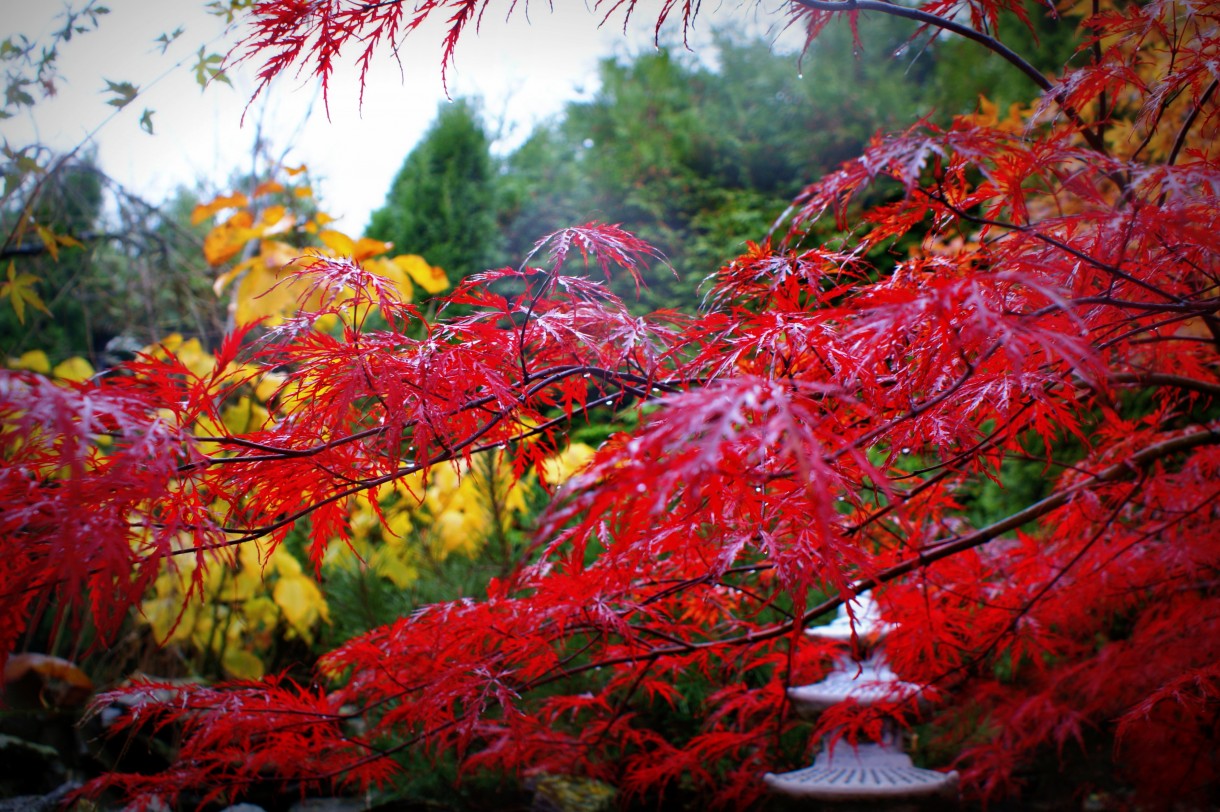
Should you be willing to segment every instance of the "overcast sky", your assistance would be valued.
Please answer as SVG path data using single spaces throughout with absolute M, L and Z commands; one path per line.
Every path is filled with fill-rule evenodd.
M 247 108 L 253 88 L 254 65 L 241 65 L 230 73 L 233 87 L 214 85 L 202 92 L 191 70 L 200 46 L 224 54 L 239 35 L 205 12 L 203 0 L 111 0 L 99 31 L 76 37 L 61 49 L 60 62 L 64 80 L 55 98 L 37 103 L 31 115 L 0 122 L 0 134 L 13 145 L 39 141 L 63 151 L 87 141 L 96 147 L 103 170 L 125 186 L 157 201 L 178 185 L 222 185 L 232 173 L 249 167 L 251 147 L 258 124 L 277 151 L 288 149 L 287 162 L 308 164 L 318 178 L 323 207 L 340 219 L 340 227 L 352 233 L 363 230 L 370 211 L 383 203 L 389 182 L 446 97 L 440 76 L 440 28 L 413 33 L 401 50 L 402 68 L 386 53 L 370 72 L 361 108 L 356 69 L 344 63 L 332 78 L 329 121 L 310 77 L 286 77 Z M 636 18 L 625 37 L 620 16 L 599 28 L 600 16 L 580 2 L 561 0 L 551 9 L 539 1 L 530 5 L 528 17 L 519 9 L 506 23 L 501 15 L 510 3 L 492 4 L 480 31 L 470 31 L 462 41 L 448 82 L 452 96 L 480 95 L 490 124 L 505 121 L 506 147 L 522 137 L 533 123 L 556 114 L 567 101 L 595 92 L 598 59 L 651 47 L 652 13 L 661 0 L 640 0 Z M 6 1 L 0 37 L 20 32 L 37 39 L 53 30 L 62 3 Z M 756 9 L 738 10 L 708 3 L 698 20 L 695 37 L 702 40 L 716 26 L 750 27 L 765 33 L 779 18 Z M 141 88 L 141 96 L 116 116 L 106 103 L 105 80 L 131 82 Z M 156 38 L 181 26 L 186 30 L 163 54 Z M 141 132 L 138 122 L 144 108 L 153 110 L 154 135 Z

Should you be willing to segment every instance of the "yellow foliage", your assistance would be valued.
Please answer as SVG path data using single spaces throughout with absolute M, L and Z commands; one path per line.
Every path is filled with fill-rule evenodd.
M 257 185 L 254 191 L 254 197 L 283 192 L 285 188 L 282 184 L 273 180 L 265 181 Z
M 30 371 L 45 375 L 50 374 L 51 370 L 49 359 L 45 352 L 41 350 L 33 350 L 23 353 L 18 359 L 9 358 L 7 365 L 10 369 Z
M 227 208 L 241 208 L 249 205 L 249 200 L 244 194 L 236 193 L 235 194 L 218 196 L 208 203 L 196 205 L 192 211 L 191 220 L 192 225 L 197 225 L 210 218 L 217 213 Z
M 263 678 L 265 671 L 264 665 L 257 655 L 244 649 L 231 648 L 225 650 L 221 662 L 224 669 L 228 675 L 237 679 L 256 680 Z
M 354 258 L 355 242 L 348 236 L 340 232 L 332 230 L 323 230 L 318 233 L 318 238 L 324 246 L 339 255 L 350 256 Z
M 275 585 L 273 595 L 275 603 L 281 610 L 290 627 L 288 637 L 298 636 L 312 643 L 313 628 L 320 622 L 329 620 L 329 613 L 325 599 L 317 585 L 312 579 L 302 574 L 293 576 L 281 577 Z
M 63 361 L 52 369 L 51 374 L 56 378 L 76 382 L 85 381 L 94 375 L 95 371 L 92 365 L 84 358 L 74 356 Z
M 204 256 L 211 266 L 219 266 L 240 257 L 234 266 L 218 273 L 213 286 L 218 296 L 232 287 L 234 321 L 242 325 L 263 318 L 272 326 L 299 310 L 317 307 L 318 297 L 306 297 L 310 286 L 295 277 L 314 257 L 348 258 L 393 283 L 400 301 L 411 302 L 416 286 L 433 295 L 450 287 L 444 271 L 431 265 L 417 255 L 384 256 L 394 247 L 389 243 L 364 237 L 355 238 L 326 226 L 334 220 L 322 211 L 308 217 L 295 215 L 290 209 L 298 204 L 267 206 L 257 217 L 244 194 L 222 196 L 196 207 L 192 217 L 196 223 L 232 209 L 227 219 L 218 222 L 204 238 Z M 294 202 L 312 198 L 310 186 L 267 181 L 257 187 L 253 196 L 287 193 Z M 313 246 L 268 238 L 275 233 L 316 240 Z M 304 166 L 284 169 L 293 178 L 305 172 Z M 338 296 L 335 301 L 340 306 L 351 297 Z
M 261 234 L 261 229 L 255 228 L 252 213 L 243 209 L 234 214 L 226 221 L 210 230 L 204 239 L 203 250 L 206 261 L 213 266 L 224 263 L 241 252 L 249 241 Z
M 17 273 L 14 262 L 10 261 L 7 268 L 6 279 L 0 286 L 0 297 L 7 297 L 19 320 L 24 325 L 25 307 L 28 305 L 49 315 L 49 311 L 33 287 L 40 280 L 36 276 L 26 273 Z
M 160 642 L 182 648 L 200 668 L 210 663 L 234 678 L 257 679 L 267 669 L 259 654 L 279 638 L 313 641 L 321 624 L 329 622 L 329 606 L 319 586 L 298 560 L 282 545 L 272 551 L 245 543 L 200 574 L 193 558 L 169 561 L 140 605 L 143 619 Z M 239 259 L 229 268 L 219 267 L 214 286 L 216 294 L 230 293 L 235 321 L 244 324 L 264 317 L 270 325 L 320 300 L 298 276 L 302 268 L 325 257 L 346 257 L 392 283 L 402 301 L 411 301 L 417 287 L 431 295 L 450 287 L 445 272 L 416 255 L 390 255 L 391 243 L 345 234 L 328 226 L 333 220 L 322 211 L 308 217 L 295 214 L 293 201 L 312 197 L 312 190 L 289 179 L 287 185 L 274 180 L 259 185 L 252 196 L 286 195 L 289 205 L 268 205 L 256 213 L 245 194 L 225 195 L 195 208 L 193 222 L 220 217 L 204 240 L 204 257 L 214 267 Z M 426 479 L 417 473 L 351 502 L 352 545 L 332 545 L 323 565 L 327 567 L 364 567 L 403 589 L 418 579 L 423 563 L 453 555 L 475 556 L 492 536 L 504 533 L 526 508 L 524 484 L 514 484 L 508 466 L 497 455 L 487 454 L 459 467 L 437 466 Z M 310 407 L 298 381 L 280 373 L 260 373 L 235 365 L 235 374 L 247 376 L 228 401 L 219 405 L 219 419 L 202 417 L 192 429 L 205 434 L 244 434 L 259 429 L 268 419 L 267 404 L 274 398 L 278 414 Z M 172 355 L 197 377 L 213 374 L 217 361 L 198 340 L 175 334 L 145 351 L 154 356 Z M 72 359 L 56 368 L 61 377 L 79 379 L 93 373 L 82 359 Z M 29 354 L 13 363 L 49 372 L 46 354 Z M 324 314 L 314 325 L 319 329 L 334 328 L 336 317 Z M 215 504 L 217 515 L 228 513 L 233 506 Z M 302 168 L 285 170 L 293 178 L 305 172 Z
M 562 483 L 581 470 L 591 460 L 596 450 L 584 443 L 571 443 L 565 450 L 558 454 L 544 460 L 542 478 L 548 485 L 556 486 Z
M 981 126 L 992 127 L 1010 133 L 1019 133 L 1025 130 L 1035 110 L 1031 106 L 1014 103 L 1010 105 L 1006 114 L 1001 118 L 998 106 L 984 96 L 980 95 L 978 112 L 966 118 Z
M 277 634 L 287 639 L 300 638 L 311 643 L 320 624 L 329 623 L 329 607 L 319 587 L 292 554 L 281 545 L 266 558 L 255 543 L 243 544 L 231 558 L 214 560 L 201 575 L 193 558 L 168 562 L 141 605 L 141 616 L 161 644 L 178 646 L 199 662 L 211 657 L 229 676 L 253 680 L 263 675 L 264 666 L 257 653 L 266 649 Z
M 393 258 L 392 262 L 396 265 L 413 281 L 430 294 L 435 294 L 447 289 L 450 285 L 444 271 L 436 266 L 430 266 L 421 256 L 413 255 L 400 255 Z
M 269 417 L 267 410 L 262 406 L 252 400 L 249 396 L 242 395 L 236 404 L 232 404 L 223 408 L 221 414 L 223 424 L 228 433 L 233 435 L 242 434 L 257 430 L 265 424 Z

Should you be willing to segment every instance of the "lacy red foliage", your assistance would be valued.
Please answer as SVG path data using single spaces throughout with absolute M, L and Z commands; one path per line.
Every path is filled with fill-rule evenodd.
M 479 599 L 428 607 L 329 653 L 319 669 L 331 692 L 281 681 L 200 688 L 140 687 L 139 718 L 179 729 L 181 757 L 166 773 L 101 781 L 147 797 L 270 779 L 364 785 L 389 776 L 395 751 L 457 752 L 466 766 L 579 773 L 606 778 L 630 794 L 660 796 L 682 783 L 737 807 L 758 797 L 761 773 L 806 758 L 783 688 L 824 674 L 828 652 L 800 631 L 852 595 L 871 587 L 895 629 L 886 646 L 896 672 L 950 701 L 923 713 L 940 753 L 955 753 L 969 792 L 989 798 L 1017 791 L 1037 758 L 1099 758 L 1146 800 L 1187 799 L 1215 791 L 1220 647 L 1220 266 L 1215 63 L 1220 15 L 1215 5 L 1154 2 L 1103 9 L 1084 19 L 1079 65 L 1050 80 L 1033 71 L 1032 114 L 1018 122 L 983 114 L 876 138 L 863 155 L 808 187 L 793 204 L 784 238 L 758 244 L 711 275 L 705 312 L 637 318 L 584 269 L 635 276 L 657 253 L 620 228 L 593 223 L 546 237 L 523 265 L 470 277 L 448 299 L 467 315 L 430 322 L 350 263 L 323 261 L 309 268 L 318 307 L 250 342 L 230 341 L 215 372 L 202 379 L 172 360 L 148 358 L 85 386 L 65 387 L 28 374 L 4 374 L 0 529 L 7 585 L 0 597 L 0 645 L 10 651 L 33 611 L 49 601 L 66 613 L 83 593 L 99 629 L 113 630 L 167 555 L 193 555 L 210 566 L 217 551 L 310 523 L 315 558 L 344 535 L 345 500 L 413 473 L 499 447 L 522 476 L 562 441 L 567 425 L 599 410 L 639 409 L 639 430 L 611 438 L 544 514 L 529 558 Z M 256 6 L 246 54 L 264 60 L 263 81 L 295 65 L 326 78 L 342 44 L 361 42 L 361 59 L 440 9 L 449 14 L 444 56 L 488 2 L 419 3 L 408 19 L 400 4 L 269 2 Z M 950 20 L 958 5 L 934 0 L 919 7 L 800 0 L 791 9 L 815 30 L 833 16 L 893 12 L 1003 50 L 991 32 L 1004 2 L 971 2 L 968 22 Z M 227 396 L 259 369 L 290 370 L 267 425 L 248 436 L 195 437 L 182 428 L 217 412 Z M 879 725 L 878 712 L 844 707 L 823 717 L 820 728 L 851 737 Z M 649 721 L 675 705 L 702 707 L 703 730 L 679 737 Z M 861 209 L 860 194 L 881 184 L 903 190 L 888 203 Z M 808 247 L 828 214 L 848 231 L 830 244 Z M 322 313 L 341 316 L 341 335 L 314 329 Z M 915 709 L 893 706 L 880 711 L 908 721 Z M 365 321 L 377 309 L 388 327 Z

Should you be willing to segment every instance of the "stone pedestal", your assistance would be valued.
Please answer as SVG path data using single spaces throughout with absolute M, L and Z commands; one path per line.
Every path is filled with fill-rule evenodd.
M 888 727 L 881 742 L 861 742 L 856 746 L 828 735 L 812 766 L 782 774 L 768 774 L 763 778 L 772 792 L 800 800 L 833 803 L 838 810 L 886 810 L 890 812 L 924 808 L 913 801 L 939 802 L 939 808 L 953 807 L 958 796 L 958 773 L 946 773 L 918 768 L 902 750 L 896 730 Z M 871 656 L 859 663 L 848 653 L 841 655 L 832 671 L 820 683 L 790 688 L 788 694 L 799 715 L 812 717 L 843 701 L 853 701 L 866 706 L 881 702 L 908 700 L 923 693 L 922 686 L 900 680 L 888 666 L 877 645 L 892 627 L 881 619 L 876 606 L 866 593 L 858 597 L 853 621 L 844 607 L 830 624 L 805 630 L 810 636 L 850 644 L 853 636 L 873 650 Z

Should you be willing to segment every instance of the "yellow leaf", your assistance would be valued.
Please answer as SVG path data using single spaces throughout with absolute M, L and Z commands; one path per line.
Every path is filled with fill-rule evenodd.
M 49 311 L 32 287 L 39 281 L 36 276 L 26 273 L 16 274 L 14 262 L 10 261 L 7 270 L 7 280 L 0 285 L 0 297 L 8 297 L 20 323 L 24 324 L 24 312 L 27 304 L 49 315 Z
M 279 575 L 285 577 L 292 577 L 301 576 L 303 572 L 300 562 L 283 546 L 278 546 L 272 554 L 270 563 Z
M 221 419 L 229 434 L 236 435 L 243 434 L 251 429 L 251 410 L 252 404 L 249 396 L 242 396 L 237 403 L 224 407 L 221 414 Z
M 233 279 L 241 275 L 246 269 L 250 267 L 254 260 L 247 263 L 242 263 L 228 271 L 223 272 L 219 274 L 213 284 L 213 288 L 214 294 L 218 297 L 222 295 L 226 287 L 231 283 Z
M 359 262 L 369 258 L 389 251 L 392 247 L 392 243 L 381 241 L 366 237 L 363 237 L 356 241 L 351 255 L 354 260 Z
M 287 211 L 285 207 L 281 205 L 273 205 L 264 210 L 260 217 L 260 222 L 264 224 L 266 228 L 271 228 L 279 224 L 288 217 Z
M 144 353 L 160 358 L 166 357 L 166 353 L 173 354 L 182 344 L 185 338 L 179 333 L 175 332 L 170 334 L 163 339 L 159 344 L 146 346 L 143 350 Z
M 258 680 L 264 676 L 265 670 L 262 661 L 250 651 L 230 646 L 224 652 L 221 663 L 226 673 L 233 678 L 247 680 Z
M 290 282 L 286 281 L 281 284 L 281 278 L 275 270 L 269 268 L 263 261 L 252 266 L 239 283 L 236 295 L 235 320 L 240 324 L 245 324 L 267 316 L 272 323 L 278 323 L 286 314 L 296 311 L 298 300 L 298 293 Z
M 205 204 L 199 204 L 192 210 L 191 221 L 192 225 L 197 225 L 213 216 L 216 212 L 228 208 L 239 208 L 247 206 L 249 201 L 245 195 L 240 193 L 229 195 L 222 195 Z
M 244 562 L 240 569 L 232 573 L 232 576 L 224 586 L 221 597 L 225 600 L 231 602 L 242 602 L 251 600 L 262 591 L 265 585 L 261 569 L 256 560 L 253 565 Z
M 141 612 L 145 621 L 149 624 L 157 641 L 162 644 L 178 643 L 187 640 L 192 636 L 198 621 L 198 604 L 193 602 L 183 606 L 181 596 L 174 594 L 143 601 L 141 605 Z
M 227 607 L 216 607 L 214 618 L 212 614 L 206 613 L 198 615 L 187 639 L 199 650 L 207 650 L 217 641 L 213 636 L 213 630 L 217 627 L 216 620 L 220 621 L 222 627 L 227 620 L 228 614 Z M 173 639 L 177 640 L 181 638 L 176 632 Z
M 315 319 L 313 325 L 316 330 L 322 333 L 331 333 L 338 328 L 340 324 L 340 320 L 337 314 L 331 313 L 325 313 Z
M 404 510 L 397 510 L 386 516 L 386 523 L 388 530 L 394 538 L 399 539 L 405 538 L 412 530 L 413 524 L 409 512 Z
M 461 510 L 449 510 L 436 517 L 432 529 L 433 539 L 440 543 L 436 552 L 442 559 L 453 553 L 461 553 L 469 555 L 476 551 L 480 543 L 486 536 L 486 527 L 474 514 Z
M 240 210 L 223 223 L 213 227 L 205 237 L 203 249 L 205 259 L 212 265 L 219 265 L 240 253 L 249 241 L 261 235 L 266 228 L 262 226 L 255 227 L 252 214 L 245 210 Z
M 313 196 L 313 191 L 311 187 L 307 186 L 293 188 L 293 195 L 299 199 L 309 198 Z
M 40 350 L 31 350 L 22 354 L 22 356 L 14 361 L 10 359 L 9 367 L 13 369 L 33 371 L 45 375 L 50 374 L 51 369 L 48 357 L 44 351 Z
M 77 382 L 89 379 L 95 371 L 91 364 L 84 358 L 74 356 L 55 366 L 52 371 L 52 375 L 56 378 Z
M 447 289 L 450 285 L 443 269 L 429 265 L 423 257 L 416 255 L 399 255 L 394 257 L 392 261 L 397 265 L 417 284 L 430 294 L 435 294 Z
M 311 639 L 312 628 L 319 622 L 328 620 L 329 614 L 326 602 L 317 585 L 310 579 L 303 575 L 289 577 L 282 577 L 277 581 L 273 593 L 273 599 L 283 613 L 285 619 L 296 633 L 307 640 Z
M 178 346 L 174 354 L 185 367 L 198 377 L 202 378 L 211 374 L 216 365 L 215 357 L 206 352 L 198 338 L 191 338 Z
M 377 553 L 373 565 L 377 574 L 392 582 L 398 588 L 406 588 L 419 579 L 419 573 L 416 567 L 408 563 L 388 549 L 380 548 Z
M 327 247 L 331 249 L 337 254 L 343 256 L 352 256 L 355 250 L 355 242 L 348 236 L 340 232 L 333 230 L 323 230 L 318 235 L 318 239 Z
M 362 539 L 367 538 L 370 533 L 378 527 L 380 521 L 371 507 L 365 506 L 350 514 L 349 519 L 352 537 Z
M 368 258 L 363 261 L 363 267 L 369 271 L 392 281 L 397 289 L 399 301 L 406 302 L 412 301 L 413 295 L 413 286 L 411 280 L 395 262 L 382 258 Z
M 252 403 L 250 410 L 250 419 L 248 431 L 253 431 L 264 427 L 267 423 L 270 417 L 268 410 L 257 403 Z
M 274 397 L 279 389 L 288 377 L 282 373 L 266 372 L 255 387 L 255 396 L 258 401 L 262 403 L 267 403 Z
M 279 615 L 279 610 L 274 602 L 268 596 L 260 595 L 245 602 L 242 607 L 245 616 L 253 631 L 272 631 L 278 623 Z
M 306 392 L 299 379 L 292 379 L 279 392 L 277 398 L 277 409 L 279 413 L 288 414 L 309 410 L 314 405 L 311 398 Z
M 257 185 L 253 192 L 254 197 L 277 193 L 284 191 L 284 186 L 280 183 L 273 180 L 268 180 Z
M 573 443 L 562 452 L 543 461 L 543 470 L 542 477 L 544 481 L 553 486 L 564 482 L 586 465 L 596 451 L 585 443 Z
M 44 246 L 55 262 L 59 260 L 58 244 L 56 237 L 52 230 L 42 225 L 36 225 L 35 228 L 38 235 Z
M 307 166 L 304 163 L 296 167 L 284 167 L 284 170 L 289 176 L 294 177 L 303 173 L 307 170 Z

